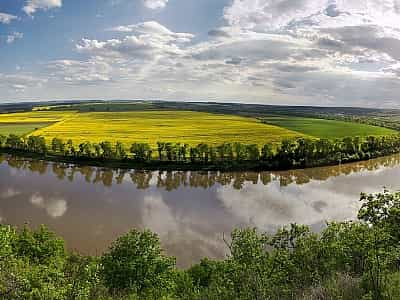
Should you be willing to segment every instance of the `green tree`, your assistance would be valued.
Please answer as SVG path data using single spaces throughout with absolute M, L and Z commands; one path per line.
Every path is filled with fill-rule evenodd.
M 100 146 L 102 150 L 102 158 L 106 159 L 110 159 L 114 158 L 114 154 L 113 150 L 112 145 L 109 141 L 104 141 L 100 143 Z
M 122 160 L 126 159 L 127 157 L 127 153 L 125 149 L 125 147 L 122 143 L 118 141 L 115 146 L 115 153 L 114 155 L 115 159 Z
M 146 143 L 135 143 L 131 145 L 130 152 L 132 153 L 133 157 L 134 160 L 143 162 L 146 161 L 150 161 L 152 158 L 152 150 L 150 146 Z
M 157 236 L 149 231 L 140 232 L 136 230 L 133 230 L 116 240 L 108 251 L 102 256 L 101 260 L 103 267 L 102 273 L 106 286 L 112 291 L 119 291 L 124 290 L 128 292 L 135 292 L 139 294 L 144 294 L 152 290 L 157 290 L 167 295 L 174 287 L 172 274 L 175 264 L 175 259 L 163 255 L 159 240 Z
M 65 145 L 62 139 L 56 137 L 52 139 L 51 146 L 51 150 L 55 153 L 59 153 L 64 154 L 65 150 Z

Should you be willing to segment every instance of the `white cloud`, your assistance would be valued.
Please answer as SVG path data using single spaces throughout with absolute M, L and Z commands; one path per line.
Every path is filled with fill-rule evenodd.
M 34 14 L 37 10 L 47 10 L 55 8 L 59 8 L 62 7 L 62 0 L 28 0 L 23 8 L 23 10 L 26 14 L 30 15 Z
M 68 83 L 75 84 L 77 83 L 82 84 L 94 84 L 102 82 L 106 82 L 111 80 L 112 67 L 103 59 L 99 57 L 93 58 L 86 62 L 79 61 L 73 60 L 59 60 L 50 62 L 48 66 L 53 75 L 64 81 Z
M 0 12 L 0 23 L 7 24 L 11 23 L 11 21 L 18 19 L 16 18 L 18 17 L 10 14 Z
M 23 37 L 23 33 L 18 32 L 15 32 L 11 33 L 11 34 L 7 36 L 7 41 L 6 39 L 7 44 L 11 44 L 15 42 L 16 40 L 24 38 Z
M 144 0 L 144 4 L 147 8 L 152 9 L 159 9 L 164 8 L 167 4 L 169 0 Z
M 174 40 L 180 42 L 189 42 L 195 35 L 188 33 L 176 33 L 169 30 L 169 29 L 155 21 L 150 21 L 136 24 L 122 26 L 118 26 L 110 29 L 110 31 L 123 32 L 134 32 L 138 34 L 152 35 L 152 38 L 155 38 L 167 40 Z
M 28 74 L 4 74 L 0 73 L 0 89 L 2 88 L 9 92 L 11 96 L 15 91 L 24 91 L 28 88 L 40 88 L 47 82 L 47 78 L 42 78 Z
M 275 30 L 283 29 L 298 24 L 309 27 L 318 26 L 339 26 L 361 24 L 376 24 L 382 26 L 400 27 L 398 20 L 400 13 L 400 0 L 354 0 L 350 1 L 342 0 L 302 0 L 298 1 L 282 0 L 234 0 L 231 6 L 228 6 L 225 10 L 224 16 L 230 25 L 258 31 Z
M 206 40 L 198 41 L 192 33 L 175 32 L 154 21 L 119 26 L 108 29 L 108 34 L 116 34 L 111 38 L 103 40 L 92 38 L 83 39 L 77 43 L 76 50 L 82 56 L 71 59 L 62 59 L 48 63 L 42 75 L 50 82 L 37 97 L 59 97 L 60 89 L 64 93 L 62 98 L 101 98 L 204 99 L 216 101 L 245 101 L 274 104 L 305 104 L 380 106 L 388 106 L 397 102 L 400 86 L 396 83 L 400 77 L 400 22 L 400 1 L 387 0 L 383 1 L 285 0 L 234 0 L 225 8 L 223 16 L 225 21 L 222 27 L 211 29 Z M 23 82 L 14 82 L 11 87 L 18 90 L 27 85 Z M 33 95 L 31 87 L 27 86 L 26 97 Z M 79 84 L 79 89 L 72 87 Z
M 80 52 L 96 56 L 117 57 L 129 57 L 139 59 L 151 59 L 161 54 L 168 55 L 178 55 L 183 54 L 180 44 L 189 42 L 193 37 L 193 35 L 186 33 L 175 33 L 158 23 L 153 21 L 154 22 L 146 22 L 133 25 L 121 26 L 111 29 L 114 31 L 131 32 L 135 34 L 119 39 L 114 39 L 103 41 L 84 39 L 77 45 L 77 50 Z

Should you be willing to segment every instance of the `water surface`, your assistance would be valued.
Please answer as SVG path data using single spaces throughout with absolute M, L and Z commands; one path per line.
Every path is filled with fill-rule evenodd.
M 201 257 L 222 258 L 226 255 L 227 250 L 222 237 L 228 235 L 234 227 L 255 226 L 263 230 L 272 232 L 283 225 L 295 222 L 310 225 L 317 231 L 329 220 L 346 220 L 355 219 L 359 205 L 359 192 L 379 192 L 385 187 L 395 190 L 400 188 L 400 155 L 347 165 L 281 172 L 265 172 L 261 173 L 247 172 L 228 173 L 208 172 L 149 172 L 130 170 L 117 170 L 48 162 L 4 155 L 0 157 L 0 222 L 20 226 L 27 223 L 34 227 L 44 224 L 66 239 L 68 247 L 84 254 L 100 254 L 120 235 L 133 228 L 147 228 L 157 232 L 167 253 L 177 257 L 178 265 L 186 266 L 199 261 Z

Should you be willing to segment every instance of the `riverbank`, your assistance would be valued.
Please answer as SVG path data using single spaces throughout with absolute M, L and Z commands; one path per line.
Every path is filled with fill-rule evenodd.
M 41 154 L 25 151 L 12 151 L 4 149 L 0 149 L 1 154 L 15 155 L 27 158 L 50 161 L 48 162 L 74 164 L 80 166 L 85 166 L 100 167 L 115 169 L 131 169 L 147 171 L 197 171 L 244 172 L 284 171 L 305 169 L 334 166 L 365 161 L 400 153 L 400 151 L 382 155 L 368 156 L 370 157 L 359 159 L 347 159 L 344 161 L 314 163 L 302 166 L 293 166 L 289 168 L 278 167 L 268 163 L 256 162 L 220 162 L 216 164 L 211 164 L 183 162 L 156 161 L 140 162 L 128 159 L 124 160 L 100 159 L 77 157 L 71 157 L 59 155 L 45 154 Z
M 202 143 L 192 147 L 186 144 L 158 142 L 155 148 L 146 143 L 134 143 L 128 148 L 120 142 L 112 143 L 108 141 L 97 143 L 83 142 L 76 146 L 71 140 L 65 141 L 56 137 L 50 142 L 43 137 L 39 136 L 20 137 L 15 135 L 0 136 L 0 150 L 7 153 L 34 157 L 38 159 L 103 167 L 147 170 L 184 171 L 262 171 L 300 169 L 324 166 L 329 166 L 365 160 L 398 153 L 400 152 L 400 134 L 389 136 L 370 136 L 364 139 L 348 137 L 337 140 L 322 139 L 316 140 L 302 138 L 282 141 L 279 145 L 267 144 L 260 147 L 256 144 L 226 143 L 219 145 L 210 145 Z

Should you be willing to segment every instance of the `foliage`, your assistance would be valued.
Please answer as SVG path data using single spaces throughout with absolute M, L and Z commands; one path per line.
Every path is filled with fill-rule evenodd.
M 157 290 L 157 294 L 167 293 L 173 288 L 172 275 L 172 271 L 175 265 L 175 259 L 163 255 L 158 237 L 149 231 L 140 232 L 136 230 L 133 230 L 115 241 L 108 252 L 103 255 L 101 262 L 103 267 L 102 274 L 106 285 L 111 291 L 115 292 L 119 290 L 126 292 L 135 292 L 141 295 Z
M 71 140 L 65 141 L 55 136 L 48 147 L 44 138 L 40 136 L 21 137 L 13 134 L 8 136 L 0 136 L 0 148 L 8 152 L 16 151 L 34 153 L 44 156 L 48 155 L 66 157 L 72 160 L 88 160 L 103 161 L 107 160 L 124 163 L 134 162 L 144 165 L 153 165 L 214 166 L 231 168 L 240 167 L 255 169 L 282 169 L 301 168 L 363 160 L 400 152 L 400 135 L 384 136 L 379 137 L 369 136 L 363 139 L 359 137 L 347 137 L 335 140 L 321 139 L 308 139 L 304 138 L 284 140 L 278 145 L 266 144 L 260 148 L 257 144 L 225 143 L 216 146 L 204 143 L 193 146 L 181 143 L 157 142 L 156 150 L 146 143 L 133 143 L 128 150 L 119 140 L 114 144 L 108 141 L 103 141 L 99 143 L 83 142 L 76 147 Z

